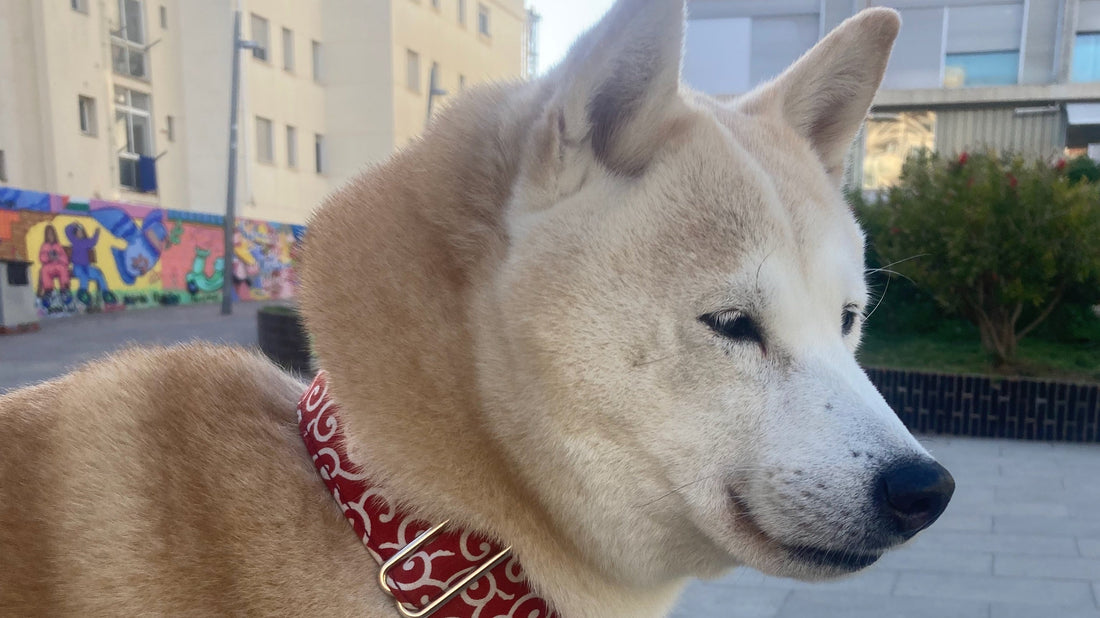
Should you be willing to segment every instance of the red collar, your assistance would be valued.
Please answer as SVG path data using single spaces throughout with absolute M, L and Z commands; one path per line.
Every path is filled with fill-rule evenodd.
M 517 559 L 493 540 L 469 531 L 449 529 L 446 521 L 436 526 L 414 519 L 396 509 L 383 488 L 372 484 L 346 453 L 343 433 L 339 424 L 338 407 L 329 397 L 326 378 L 322 371 L 315 379 L 297 406 L 300 433 L 316 467 L 357 536 L 380 565 L 379 582 L 385 592 L 395 598 L 398 611 L 407 618 L 420 618 L 436 614 L 448 618 L 492 618 L 499 617 L 556 618 L 544 601 L 532 592 Z

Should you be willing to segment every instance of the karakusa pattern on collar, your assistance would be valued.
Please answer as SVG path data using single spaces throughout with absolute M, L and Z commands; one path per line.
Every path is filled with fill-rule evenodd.
M 299 429 L 315 466 L 356 534 L 373 557 L 382 565 L 423 533 L 433 527 L 431 523 L 415 520 L 395 507 L 395 502 L 386 496 L 384 488 L 371 484 L 366 474 L 348 457 L 338 415 L 339 409 L 329 397 L 326 376 L 321 372 L 300 400 L 297 409 Z M 413 616 L 454 587 L 462 579 L 501 551 L 500 545 L 476 532 L 446 529 L 390 569 L 383 589 L 394 596 L 403 615 Z M 558 618 L 543 600 L 532 592 L 517 559 L 509 556 L 463 589 L 459 594 L 430 614 L 434 618 Z

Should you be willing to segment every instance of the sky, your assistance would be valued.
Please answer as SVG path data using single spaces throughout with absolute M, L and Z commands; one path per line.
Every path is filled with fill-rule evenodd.
M 539 32 L 540 44 L 539 73 L 544 72 L 563 58 L 576 37 L 585 31 L 607 12 L 615 0 L 529 0 L 529 4 L 542 16 Z

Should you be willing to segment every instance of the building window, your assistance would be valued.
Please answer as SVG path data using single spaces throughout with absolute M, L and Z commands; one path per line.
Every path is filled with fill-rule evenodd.
M 888 113 L 875 114 L 869 117 L 865 125 L 865 145 L 862 186 L 866 190 L 881 190 L 894 185 L 900 177 L 902 167 L 908 157 L 915 152 L 924 149 L 932 150 L 935 146 L 935 113 L 927 111 Z
M 313 80 L 319 82 L 322 78 L 322 45 L 317 41 L 311 41 L 312 61 L 312 76 Z
M 142 0 L 119 0 L 119 30 L 111 33 L 112 59 L 112 65 L 115 73 L 141 79 L 149 79 L 147 56 L 146 39 L 144 30 L 143 5 Z
M 165 131 L 166 137 L 169 142 L 174 142 L 175 127 L 174 126 L 174 116 L 168 115 L 165 119 Z
M 467 22 L 466 0 L 458 0 L 457 3 L 458 23 L 465 26 Z
M 1023 28 L 1024 2 L 1009 2 L 997 4 L 977 4 L 970 6 L 952 6 L 946 9 L 946 39 L 943 43 L 944 55 L 943 87 L 958 87 L 1010 85 L 1018 83 L 1020 62 L 1019 53 Z
M 252 48 L 252 53 L 255 58 L 262 61 L 267 62 L 269 58 L 268 52 L 270 44 L 269 35 L 269 25 L 268 20 L 255 14 L 251 14 L 251 39 L 257 46 Z
M 8 182 L 8 178 L 6 168 L 6 163 L 4 154 L 4 150 L 0 150 L 0 182 Z
M 325 173 L 327 165 L 326 165 L 324 136 L 320 134 L 315 134 L 315 169 L 317 174 L 321 174 Z
M 297 147 L 297 131 L 294 126 L 286 125 L 286 132 L 287 164 L 289 168 L 298 168 Z
M 1100 81 L 1100 32 L 1083 32 L 1076 34 L 1071 77 L 1072 82 L 1095 82 Z
M 92 136 L 97 135 L 96 113 L 95 102 L 93 98 L 80 95 L 78 99 L 79 120 L 81 133 L 85 135 Z
M 283 60 L 283 69 L 289 72 L 293 72 L 295 67 L 294 39 L 293 32 L 289 29 L 283 27 L 282 32 Z
M 83 13 L 88 14 L 88 0 L 70 0 L 70 3 L 72 10 Z
M 407 49 L 406 60 L 407 76 L 406 74 L 407 87 L 414 92 L 420 92 L 420 58 L 418 53 Z
M 944 87 L 954 87 L 1010 85 L 1017 83 L 1019 70 L 1019 51 L 1001 51 L 999 52 L 990 52 L 947 54 L 945 58 L 944 79 Z
M 272 120 L 257 116 L 256 119 L 256 138 L 257 160 L 263 163 L 273 163 L 274 159 L 273 130 Z
M 478 4 L 478 32 L 482 35 L 487 36 L 491 36 L 490 29 L 490 17 L 489 8 L 483 4 Z
M 135 189 L 140 187 L 138 173 L 139 163 L 142 158 L 151 158 L 154 152 L 150 95 L 119 86 L 114 86 L 117 134 L 123 136 L 126 142 L 119 153 L 120 185 Z
M 166 6 L 162 5 L 159 7 L 159 11 L 160 25 L 161 29 L 168 29 L 168 10 Z

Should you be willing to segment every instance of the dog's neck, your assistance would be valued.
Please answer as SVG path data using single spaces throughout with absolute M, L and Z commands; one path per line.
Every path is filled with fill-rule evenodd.
M 570 535 L 551 519 L 486 426 L 479 391 L 470 312 L 472 296 L 506 256 L 508 242 L 504 216 L 538 106 L 529 103 L 545 95 L 545 84 L 535 84 L 485 89 L 463 98 L 428 129 L 426 136 L 336 194 L 311 221 L 302 271 L 302 307 L 322 367 L 328 372 L 333 396 L 344 409 L 351 453 L 416 516 L 432 522 L 448 519 L 463 527 L 495 534 L 514 546 L 536 588 L 559 606 L 563 616 L 646 615 L 669 606 L 680 584 L 642 591 L 620 583 L 583 560 Z

